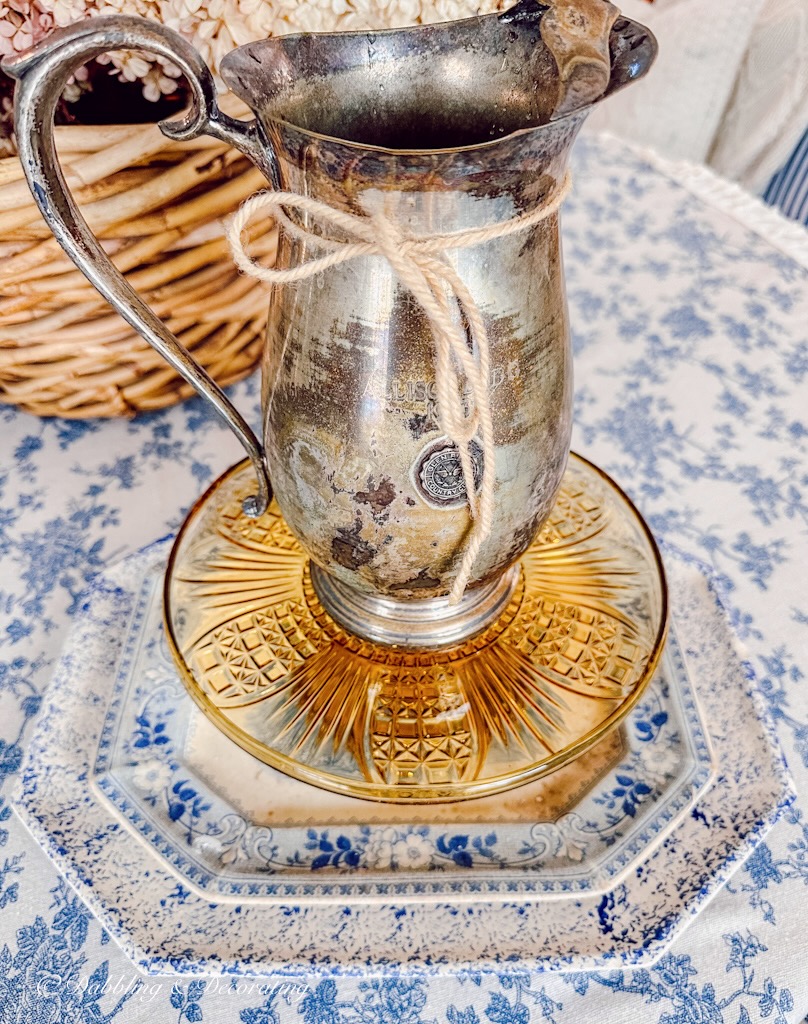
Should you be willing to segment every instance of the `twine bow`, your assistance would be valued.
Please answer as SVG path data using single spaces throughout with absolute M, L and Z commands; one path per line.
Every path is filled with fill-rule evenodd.
M 364 217 L 333 208 L 320 201 L 296 193 L 263 191 L 248 199 L 235 214 L 227 234 L 235 263 L 244 273 L 276 286 L 298 282 L 365 255 L 384 256 L 401 282 L 421 305 L 430 323 L 435 344 L 438 419 L 443 433 L 457 447 L 472 524 L 464 542 L 463 556 L 448 599 L 454 605 L 463 597 L 481 546 L 490 534 L 493 518 L 495 474 L 495 448 L 489 388 L 490 348 L 486 327 L 478 306 L 466 285 L 444 256 L 448 251 L 467 248 L 524 231 L 556 213 L 570 189 L 569 174 L 542 205 L 506 221 L 445 234 L 417 235 L 402 227 L 396 220 L 379 211 Z M 251 259 L 244 246 L 243 232 L 253 218 L 270 210 L 285 231 L 329 252 L 288 269 L 265 268 Z M 340 241 L 312 233 L 288 219 L 285 209 L 296 209 L 310 215 L 319 225 L 330 225 L 356 241 Z M 483 458 L 478 494 L 469 443 L 479 433 Z M 461 373 L 470 389 L 471 403 L 467 414 L 459 383 Z

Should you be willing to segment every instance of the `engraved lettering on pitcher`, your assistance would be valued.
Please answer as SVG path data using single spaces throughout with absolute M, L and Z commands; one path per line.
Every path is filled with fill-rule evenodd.
M 393 379 L 390 383 L 387 394 L 388 404 L 395 408 L 400 408 L 403 403 L 432 407 L 437 400 L 437 385 L 435 381 Z M 521 378 L 520 366 L 518 360 L 511 360 L 507 364 L 493 367 L 491 371 L 489 386 L 492 393 L 507 381 L 512 382 Z M 466 400 L 471 393 L 470 388 L 467 384 L 463 393 Z

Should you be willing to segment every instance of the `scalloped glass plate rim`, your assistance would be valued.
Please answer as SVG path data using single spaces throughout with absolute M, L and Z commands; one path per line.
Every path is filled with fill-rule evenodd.
M 210 698 L 200 685 L 182 653 L 173 622 L 172 585 L 183 543 L 190 537 L 204 510 L 220 491 L 241 474 L 251 470 L 246 459 L 232 466 L 217 478 L 191 508 L 177 534 L 168 559 L 164 584 L 164 627 L 168 644 L 181 679 L 198 707 L 229 738 L 263 762 L 299 780 L 333 792 L 375 800 L 399 799 L 404 803 L 437 803 L 491 796 L 528 783 L 572 762 L 620 724 L 640 700 L 655 672 L 664 648 L 669 618 L 669 596 L 664 566 L 656 541 L 647 524 L 626 492 L 601 468 L 576 452 L 569 452 L 569 461 L 598 479 L 648 548 L 649 562 L 655 575 L 654 585 L 659 588 L 659 608 L 647 661 L 631 692 L 596 726 L 561 749 L 510 772 L 466 783 L 450 796 L 437 798 L 419 793 L 423 787 L 388 786 L 340 776 L 314 769 L 259 741 L 231 720 Z

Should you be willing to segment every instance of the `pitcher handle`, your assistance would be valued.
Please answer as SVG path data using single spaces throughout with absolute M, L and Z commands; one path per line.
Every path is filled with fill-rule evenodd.
M 84 20 L 55 32 L 35 47 L 2 63 L 3 70 L 17 79 L 15 99 L 15 127 L 20 161 L 34 199 L 63 250 L 101 295 L 215 410 L 236 435 L 253 463 L 258 479 L 258 493 L 244 500 L 244 512 L 254 518 L 265 512 L 272 493 L 264 451 L 246 421 L 206 371 L 192 357 L 114 266 L 79 210 L 65 180 L 54 145 L 54 116 L 56 105 L 71 76 L 88 61 L 110 50 L 139 49 L 164 57 L 183 72 L 191 92 L 191 109 L 180 119 L 158 123 L 162 133 L 172 140 L 191 140 L 205 133 L 237 148 L 250 157 L 277 187 L 277 168 L 271 151 L 260 142 L 257 121 L 245 122 L 229 117 L 218 108 L 213 76 L 198 52 L 175 31 L 134 16 L 114 15 Z

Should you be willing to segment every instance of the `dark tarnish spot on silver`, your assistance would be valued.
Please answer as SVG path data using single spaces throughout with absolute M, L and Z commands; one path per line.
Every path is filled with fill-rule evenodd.
M 430 428 L 430 423 L 431 417 L 427 414 L 415 413 L 407 420 L 407 426 L 411 435 L 414 439 L 418 439 L 426 433 Z
M 520 556 L 525 552 L 532 542 L 537 533 L 543 519 L 545 510 L 543 506 L 539 513 L 535 515 L 526 523 L 514 531 L 511 546 L 507 556 L 506 561 L 508 562 Z
M 359 515 L 352 527 L 337 527 L 336 536 L 332 539 L 331 550 L 332 556 L 337 563 L 346 568 L 356 570 L 372 561 L 376 554 L 376 549 L 361 537 L 362 521 Z
M 374 482 L 372 478 L 368 478 L 368 490 L 356 492 L 354 499 L 356 503 L 369 505 L 374 515 L 379 515 L 384 512 L 396 497 L 396 490 L 390 478 L 383 476 L 378 486 L 374 488 Z
M 389 588 L 391 591 L 414 590 L 426 590 L 435 588 L 441 586 L 441 581 L 427 575 L 427 570 L 423 569 L 417 576 L 407 581 L 391 585 Z
M 50 205 L 48 199 L 48 194 L 46 188 L 39 182 L 34 181 L 31 187 L 37 200 L 41 207 L 45 210 L 50 210 Z

